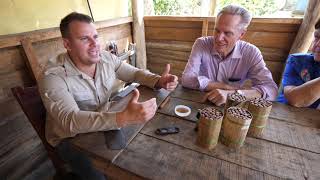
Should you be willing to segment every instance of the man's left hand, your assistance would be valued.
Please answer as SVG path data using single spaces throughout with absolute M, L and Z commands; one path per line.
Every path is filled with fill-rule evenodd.
M 158 88 L 163 88 L 169 91 L 173 91 L 176 87 L 178 83 L 178 77 L 169 73 L 170 71 L 170 64 L 167 64 L 165 69 L 164 72 L 163 72 L 161 77 L 158 81 L 155 87 Z
M 226 103 L 227 98 L 228 94 L 235 92 L 232 90 L 230 90 L 214 89 L 209 92 L 205 94 L 203 101 L 207 100 L 207 99 L 213 103 L 218 106 L 220 106 L 225 103 Z

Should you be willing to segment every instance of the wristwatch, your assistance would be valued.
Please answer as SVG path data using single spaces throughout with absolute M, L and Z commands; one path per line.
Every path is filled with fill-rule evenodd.
M 236 93 L 241 94 L 239 95 L 244 95 L 244 92 L 242 90 L 238 89 L 237 91 L 236 89 Z

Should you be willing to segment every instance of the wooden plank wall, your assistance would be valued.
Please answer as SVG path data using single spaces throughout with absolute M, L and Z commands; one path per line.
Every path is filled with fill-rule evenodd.
M 161 73 L 166 63 L 171 63 L 172 67 L 172 72 L 180 77 L 188 60 L 193 43 L 199 37 L 206 35 L 213 36 L 214 18 L 210 17 L 185 17 L 147 16 L 144 18 L 145 24 L 146 41 L 147 51 L 147 68 L 154 72 Z M 302 19 L 294 19 L 290 18 L 286 19 L 282 18 L 274 19 L 254 18 L 251 23 L 245 36 L 244 40 L 256 45 L 261 51 L 268 68 L 271 70 L 275 82 L 279 84 L 287 56 L 302 21 Z
M 0 179 L 20 179 L 24 178 L 33 179 L 43 179 L 43 176 L 48 176 L 53 175 L 54 171 L 43 146 L 40 140 L 30 124 L 11 93 L 10 88 L 17 86 L 30 86 L 35 84 L 32 75 L 28 69 L 26 63 L 28 61 L 25 50 L 21 45 L 21 40 L 27 38 L 32 42 L 31 49 L 35 54 L 35 60 L 43 67 L 49 58 L 53 57 L 60 53 L 65 51 L 62 42 L 58 28 L 44 30 L 7 36 L 0 36 L 0 117 Z M 132 42 L 132 37 L 131 28 L 133 18 L 129 17 L 95 23 L 99 33 L 99 39 L 104 49 L 107 41 L 116 40 L 119 52 L 127 48 L 129 43 Z

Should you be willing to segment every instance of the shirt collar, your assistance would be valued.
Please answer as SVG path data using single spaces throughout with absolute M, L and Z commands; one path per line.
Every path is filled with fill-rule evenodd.
M 84 79 L 92 79 L 92 78 L 79 70 L 72 61 L 69 55 L 68 54 L 67 52 L 64 57 L 65 58 L 64 65 L 66 71 L 66 75 L 69 76 L 80 76 Z
M 234 48 L 231 52 L 232 53 L 228 55 L 226 59 L 225 57 L 226 60 L 227 58 L 234 59 L 241 59 L 242 57 L 242 55 L 240 51 L 240 47 L 239 43 L 241 42 L 237 41 Z M 220 55 L 216 50 L 214 47 L 214 46 L 212 43 L 211 54 L 214 55 L 220 56 Z

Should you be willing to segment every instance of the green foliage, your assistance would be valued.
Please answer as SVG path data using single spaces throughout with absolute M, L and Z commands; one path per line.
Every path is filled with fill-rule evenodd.
M 275 0 L 218 0 L 218 8 L 216 12 L 217 12 L 223 8 L 221 7 L 223 7 L 230 4 L 235 4 L 240 5 L 246 8 L 251 12 L 253 16 L 258 17 L 256 16 L 261 16 L 269 14 L 272 14 L 278 10 L 276 4 Z
M 200 11 L 200 0 L 153 0 L 154 5 L 155 15 L 199 15 Z
M 200 15 L 201 5 L 201 0 L 153 0 L 154 5 L 155 15 L 185 15 L 198 16 Z M 254 16 L 261 16 L 271 14 L 277 11 L 276 0 L 217 0 L 217 7 L 216 12 L 218 12 L 223 7 L 230 4 L 236 4 L 241 5 L 248 9 L 253 15 Z

